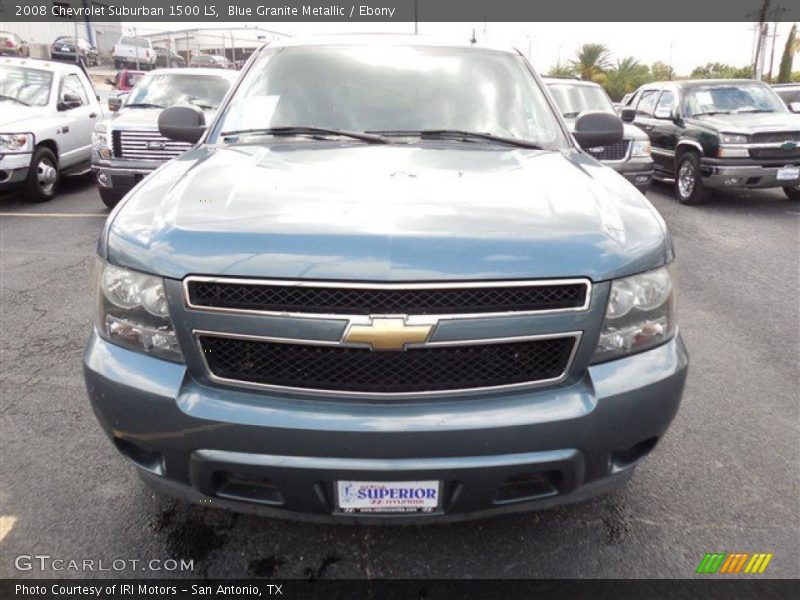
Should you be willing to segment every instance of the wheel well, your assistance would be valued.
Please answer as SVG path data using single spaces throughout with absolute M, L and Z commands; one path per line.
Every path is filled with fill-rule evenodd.
M 694 153 L 702 154 L 698 148 L 692 144 L 686 143 L 679 143 L 679 145 L 677 146 L 674 158 L 674 166 L 676 170 L 682 156 L 689 152 L 696 152 Z
M 57 144 L 52 140 L 43 140 L 37 144 L 37 147 L 43 146 L 46 147 L 52 151 L 56 157 L 57 162 L 59 158 Z

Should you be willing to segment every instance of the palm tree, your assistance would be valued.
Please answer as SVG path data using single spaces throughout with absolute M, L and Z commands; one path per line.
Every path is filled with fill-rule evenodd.
M 604 71 L 609 68 L 611 64 L 609 51 L 605 45 L 592 43 L 581 46 L 576 54 L 576 59 L 571 62 L 572 67 L 583 80 L 599 82 L 604 79 Z
M 639 63 L 639 61 L 632 57 L 627 57 L 621 60 L 618 60 L 616 65 L 613 69 L 609 69 L 605 72 L 606 77 L 603 83 L 606 90 L 611 98 L 616 101 L 620 100 L 624 95 L 635 90 L 649 79 L 649 70 L 647 66 Z
M 793 24 L 788 36 L 780 64 L 779 73 L 777 77 L 777 81 L 783 83 L 791 81 L 791 73 L 794 57 L 800 50 L 800 37 L 797 36 L 797 25 Z

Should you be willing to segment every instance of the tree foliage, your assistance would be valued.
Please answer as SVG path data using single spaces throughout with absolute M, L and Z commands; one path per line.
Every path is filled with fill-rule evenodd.
M 618 60 L 615 67 L 606 71 L 606 77 L 603 84 L 608 94 L 614 101 L 618 101 L 626 94 L 634 91 L 640 86 L 652 80 L 650 70 L 647 66 L 640 63 L 633 57 L 627 57 L 623 59 Z
M 715 62 L 696 67 L 691 73 L 690 78 L 697 79 L 723 79 L 750 78 L 752 74 L 751 66 L 741 67 L 736 67 L 723 63 Z
M 576 74 L 575 69 L 569 64 L 563 64 L 559 62 L 553 67 L 549 71 L 548 75 L 554 77 L 574 77 Z
M 797 25 L 793 24 L 788 35 L 781 60 L 777 81 L 781 83 L 789 82 L 792 78 L 792 68 L 794 57 L 800 47 L 800 40 L 797 36 Z
M 575 60 L 571 61 L 571 66 L 575 72 L 581 79 L 590 81 L 601 82 L 605 79 L 605 71 L 611 66 L 610 53 L 606 46 L 602 44 L 589 43 L 591 44 L 585 44 L 578 49 Z
M 651 65 L 650 69 L 651 75 L 654 81 L 667 81 L 673 79 L 674 75 L 671 67 L 663 62 L 657 61 Z

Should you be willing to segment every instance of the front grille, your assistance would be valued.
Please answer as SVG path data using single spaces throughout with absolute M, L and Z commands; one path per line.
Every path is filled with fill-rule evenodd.
M 793 148 L 756 148 L 750 149 L 750 154 L 751 158 L 762 159 L 781 159 L 794 160 L 800 158 L 800 147 Z
M 627 155 L 630 142 L 629 140 L 623 140 L 607 146 L 585 148 L 586 151 L 592 156 L 598 160 L 603 161 L 617 161 L 624 160 Z
M 588 286 L 583 282 L 512 285 L 500 283 L 495 287 L 459 285 L 452 287 L 395 288 L 377 287 L 342 287 L 326 285 L 308 285 L 188 280 L 189 303 L 201 307 L 278 312 L 322 313 L 356 315 L 385 314 L 453 314 L 540 311 L 579 308 L 586 305 Z
M 115 157 L 146 160 L 168 160 L 179 156 L 191 148 L 191 144 L 183 142 L 177 142 L 160 135 L 159 131 L 131 130 L 121 130 L 112 132 L 113 153 Z
M 302 389 L 367 393 L 411 393 L 484 388 L 561 378 L 567 368 L 576 340 L 573 336 L 548 339 L 459 346 L 411 348 L 405 351 L 383 352 L 351 347 L 325 346 L 240 339 L 201 334 L 199 342 L 210 371 L 216 377 L 243 382 Z

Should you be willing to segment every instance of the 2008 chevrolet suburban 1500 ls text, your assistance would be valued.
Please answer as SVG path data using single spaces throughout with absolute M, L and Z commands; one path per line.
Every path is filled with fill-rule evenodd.
M 676 326 L 672 241 L 661 217 L 630 183 L 580 149 L 616 143 L 622 136 L 622 121 L 608 112 L 583 112 L 570 131 L 542 83 L 517 51 L 475 46 L 459 47 L 419 41 L 334 38 L 264 47 L 256 53 L 208 126 L 200 108 L 170 107 L 158 117 L 162 135 L 198 145 L 151 174 L 116 206 L 98 244 L 98 318 L 83 357 L 87 387 L 96 415 L 118 450 L 134 463 L 147 483 L 164 493 L 241 511 L 342 522 L 453 520 L 577 501 L 622 486 L 665 433 L 679 406 L 689 361 Z

